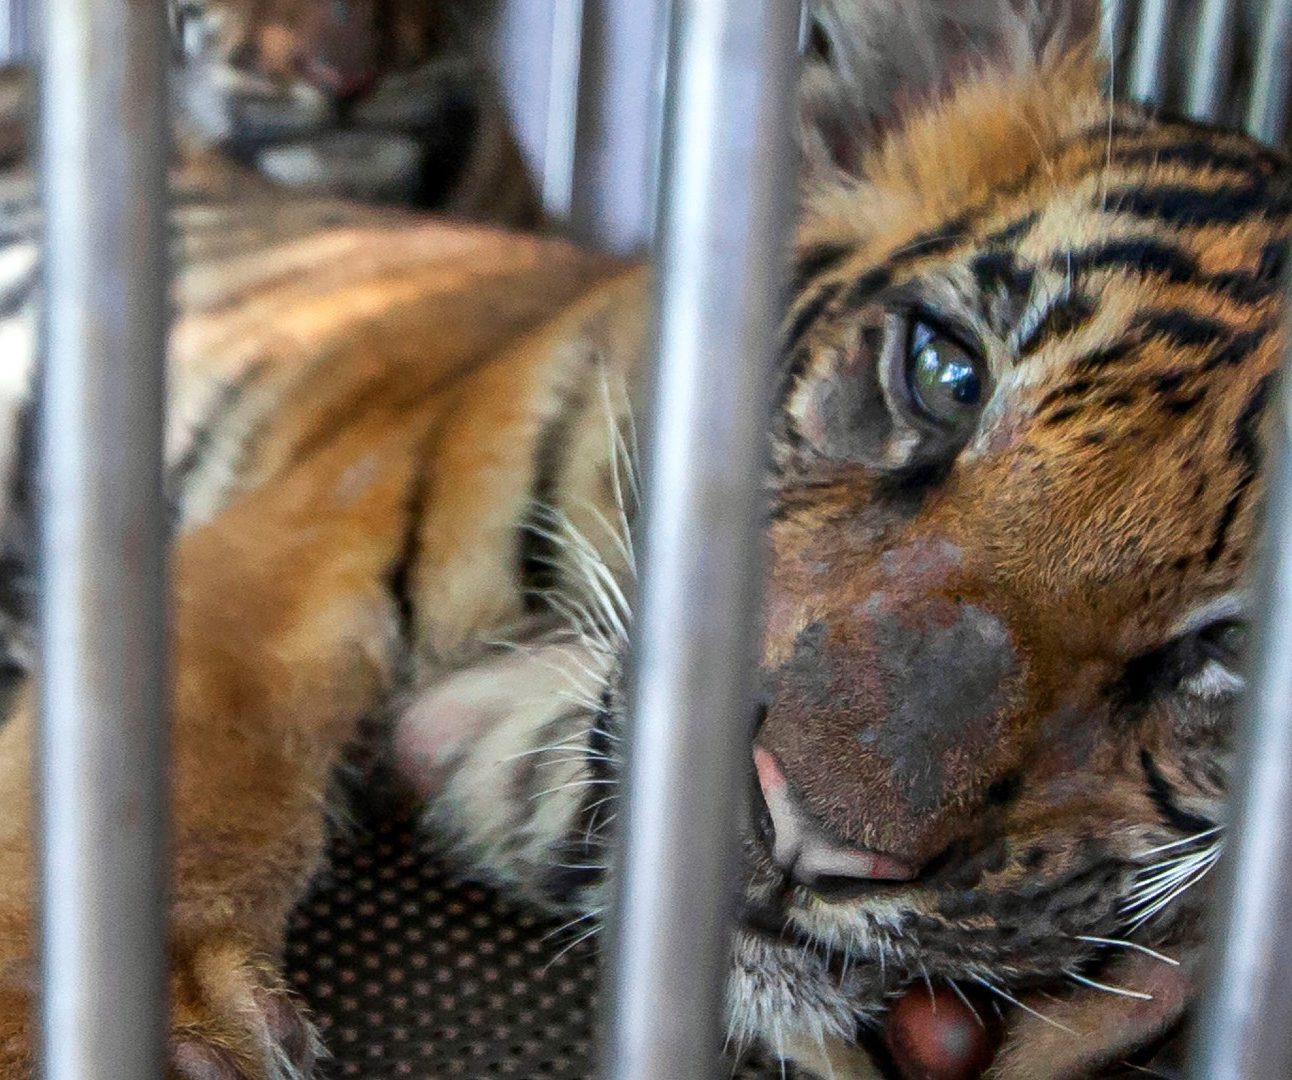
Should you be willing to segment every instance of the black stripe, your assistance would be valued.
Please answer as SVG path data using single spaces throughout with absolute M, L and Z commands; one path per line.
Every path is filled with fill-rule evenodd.
M 1052 268 L 1062 271 L 1069 269 L 1077 273 L 1088 273 L 1108 269 L 1121 269 L 1164 274 L 1173 282 L 1193 280 L 1198 274 L 1197 260 L 1185 251 L 1156 239 L 1146 238 L 1124 238 L 1074 251 L 1056 253 L 1051 260 Z
M 1204 557 L 1207 564 L 1212 565 L 1217 561 L 1223 552 L 1228 532 L 1234 521 L 1245 494 L 1255 477 L 1254 473 L 1244 472 L 1240 477 L 1224 507 L 1213 534 L 1213 538 L 1206 551 Z
M 891 284 L 894 269 L 907 259 L 897 258 L 866 271 L 851 284 L 844 299 L 844 306 L 849 308 L 866 303 L 877 293 Z
M 1267 406 L 1273 385 L 1273 375 L 1266 375 L 1257 383 L 1236 420 L 1230 439 L 1229 456 L 1239 467 L 1239 476 L 1218 520 L 1204 557 L 1208 565 L 1215 563 L 1223 553 L 1228 532 L 1236 518 L 1247 491 L 1259 473 L 1263 455 L 1258 430 L 1262 414 Z
M 1230 336 L 1230 327 L 1224 322 L 1205 316 L 1200 316 L 1185 307 L 1146 312 L 1137 323 L 1145 340 L 1152 338 L 1165 339 L 1169 344 L 1182 348 L 1198 347 L 1213 344 Z
M 1020 266 L 1016 254 L 1010 251 L 988 251 L 974 257 L 969 266 L 981 292 L 990 293 L 1002 287 L 1012 295 L 1024 297 L 1030 292 L 1035 272 L 1031 267 Z
M 798 254 L 795 261 L 793 293 L 797 295 L 816 277 L 830 269 L 850 255 L 854 249 L 850 245 L 827 243 L 821 243 L 807 247 Z
M 1282 236 L 1268 242 L 1262 249 L 1258 274 L 1262 279 L 1277 283 L 1283 279 L 1288 253 L 1289 240 L 1287 236 Z
M 1109 192 L 1106 200 L 1100 200 L 1100 209 L 1106 205 L 1111 212 L 1186 227 L 1232 224 L 1263 216 L 1285 216 L 1292 208 L 1292 201 L 1285 190 L 1271 191 L 1269 184 L 1255 183 L 1235 186 L 1226 185 L 1210 190 L 1178 185 L 1137 188 L 1122 187 Z
M 421 553 L 422 525 L 429 499 L 429 472 L 427 460 L 434 447 L 439 431 L 438 424 L 423 440 L 413 457 L 413 470 L 405 497 L 404 526 L 399 548 L 386 574 L 386 584 L 396 615 L 398 636 L 406 649 L 411 651 L 417 647 L 417 606 L 414 597 L 414 572 Z
M 820 316 L 828 305 L 841 291 L 842 285 L 834 283 L 823 287 L 812 297 L 805 302 L 793 317 L 784 334 L 784 350 L 789 351 L 795 350 L 811 326 Z
M 1084 407 L 1080 404 L 1072 404 L 1056 408 L 1043 422 L 1043 426 L 1048 427 L 1057 426 L 1081 413 Z
M 1075 370 L 1085 372 L 1095 372 L 1125 359 L 1142 341 L 1138 336 L 1130 336 L 1110 345 L 1095 350 L 1078 359 L 1073 366 Z
M 1044 410 L 1055 404 L 1073 397 L 1080 397 L 1095 386 L 1095 381 L 1087 378 L 1078 378 L 1054 388 L 1045 395 L 1038 404 L 1038 411 Z
M 1163 373 L 1153 374 L 1146 377 L 1149 384 L 1154 391 L 1161 394 L 1168 394 L 1178 389 L 1190 373 L 1180 370 L 1173 370 Z
M 1263 302 L 1279 292 L 1279 284 L 1275 281 L 1267 278 L 1259 272 L 1255 273 L 1234 271 L 1218 273 L 1201 278 L 1201 283 L 1206 287 L 1223 294 L 1238 302 L 1252 304 Z
M 1021 357 L 1030 356 L 1056 338 L 1068 335 L 1081 327 L 1092 318 L 1097 309 L 1092 300 L 1083 294 L 1074 291 L 1057 298 L 1043 316 L 1037 325 L 1019 345 L 1018 350 Z
M 983 247 L 1005 247 L 1012 246 L 1029 232 L 1040 218 L 1040 211 L 1032 211 L 986 235 L 983 239 Z
M 1243 173 L 1253 178 L 1268 176 L 1281 168 L 1278 160 L 1268 153 L 1257 148 L 1221 147 L 1201 139 L 1190 139 L 1182 142 L 1114 148 L 1111 159 L 1116 165 L 1183 165 L 1193 168 L 1208 168 Z
M 1189 834 L 1204 832 L 1212 827 L 1213 822 L 1182 809 L 1175 803 L 1176 789 L 1158 768 L 1151 753 L 1143 748 L 1140 753 L 1140 761 L 1146 782 L 1148 794 L 1164 821 L 1171 826 Z
M 1258 430 L 1262 415 L 1268 404 L 1274 380 L 1272 373 L 1261 378 L 1249 396 L 1235 422 L 1230 441 L 1229 456 L 1249 472 L 1257 473 L 1262 463 L 1262 453 Z
M 1121 239 L 1077 251 L 1056 253 L 1050 262 L 1056 270 L 1070 269 L 1077 273 L 1089 273 L 1109 269 L 1116 269 L 1164 275 L 1168 281 L 1178 284 L 1196 284 L 1244 303 L 1255 303 L 1265 300 L 1276 291 L 1276 279 L 1269 276 L 1263 268 L 1255 272 L 1233 271 L 1208 275 L 1202 273 L 1194 256 L 1185 250 L 1155 238 L 1139 237 Z
M 1237 332 L 1233 337 L 1211 353 L 1202 366 L 1203 371 L 1211 371 L 1223 366 L 1237 366 L 1246 360 L 1264 341 L 1270 331 L 1270 327 L 1260 327 L 1254 330 Z
M 253 362 L 234 379 L 222 383 L 214 395 L 214 399 L 197 425 L 187 447 L 166 476 L 165 487 L 172 517 L 176 519 L 181 511 L 186 489 L 205 460 L 220 428 L 245 399 L 248 391 L 266 370 L 264 362 Z
M 586 391 L 579 387 L 587 380 L 578 379 L 571 388 L 560 392 L 556 410 L 535 439 L 528 506 L 518 532 L 518 569 L 525 611 L 533 613 L 547 608 L 546 591 L 558 584 L 556 570 L 559 565 L 559 553 L 555 543 L 543 534 L 550 531 L 555 524 L 543 516 L 551 509 L 575 420 L 586 402 Z
M 1176 416 L 1186 415 L 1205 399 L 1207 391 L 1205 386 L 1189 394 L 1164 397 L 1160 403 L 1162 408 Z
M 812 326 L 838 296 L 843 287 L 841 283 L 833 283 L 823 287 L 815 297 L 802 306 L 785 331 L 784 338 L 782 368 L 776 402 L 782 406 L 810 362 L 811 352 L 802 344 Z M 868 302 L 875 294 L 890 284 L 892 279 L 891 264 L 884 264 L 866 271 L 852 283 L 838 306 L 845 313 Z
M 934 229 L 916 235 L 896 252 L 890 261 L 920 258 L 943 254 L 953 249 L 965 239 L 976 222 L 983 215 L 983 207 L 975 207 L 960 214 Z

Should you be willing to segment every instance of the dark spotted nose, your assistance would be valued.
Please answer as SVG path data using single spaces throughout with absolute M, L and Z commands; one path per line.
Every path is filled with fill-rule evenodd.
M 755 746 L 753 754 L 758 781 L 770 824 L 772 859 L 793 881 L 827 897 L 844 897 L 877 882 L 897 882 L 913 880 L 917 873 L 916 867 L 892 855 L 852 846 L 834 837 L 808 814 L 798 802 L 775 755 L 761 747 Z
M 379 82 L 382 63 L 382 34 L 373 0 L 332 0 L 316 5 L 304 33 L 304 47 L 300 63 L 303 76 L 320 91 L 339 102 L 354 102 L 369 95 Z

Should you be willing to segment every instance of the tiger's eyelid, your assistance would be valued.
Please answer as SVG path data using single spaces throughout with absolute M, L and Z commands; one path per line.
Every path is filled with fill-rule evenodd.
M 902 303 L 900 299 L 893 309 L 905 315 L 907 335 L 913 335 L 917 324 L 922 324 L 938 336 L 946 338 L 985 365 L 989 366 L 988 351 L 976 332 L 968 323 L 957 319 L 953 314 L 936 310 L 915 299 Z
M 1186 615 L 1174 625 L 1169 632 L 1169 639 L 1174 640 L 1202 630 L 1218 622 L 1243 620 L 1247 618 L 1251 596 L 1249 590 L 1235 590 L 1205 602 Z

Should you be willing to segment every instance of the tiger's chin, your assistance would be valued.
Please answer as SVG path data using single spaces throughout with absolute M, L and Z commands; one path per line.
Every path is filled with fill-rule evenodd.
M 423 149 L 415 138 L 394 133 L 351 130 L 339 130 L 301 139 L 267 145 L 249 154 L 250 162 L 261 174 L 278 184 L 296 189 L 375 201 L 415 201 L 425 166 Z
M 780 1056 L 800 1060 L 809 1051 L 815 1054 L 825 1053 L 828 1047 L 855 1046 L 863 1025 L 874 1026 L 882 1012 L 882 996 L 859 968 L 846 969 L 830 962 L 829 953 L 774 939 L 761 932 L 739 929 L 733 939 L 732 967 L 727 990 L 728 1028 L 732 1044 L 743 1047 L 757 1040 Z

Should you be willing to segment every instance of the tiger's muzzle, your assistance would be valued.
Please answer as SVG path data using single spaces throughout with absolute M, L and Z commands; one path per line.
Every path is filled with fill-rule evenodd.
M 883 552 L 867 571 L 807 588 L 802 575 L 836 574 L 825 560 L 782 567 L 773 575 L 769 637 L 790 631 L 783 640 L 768 645 L 779 661 L 769 669 L 769 710 L 755 741 L 755 764 L 773 835 L 768 838 L 774 861 L 803 885 L 908 881 L 953 843 L 1001 791 L 1018 764 L 1022 740 L 1012 737 L 1028 671 L 1006 617 L 993 610 L 990 594 L 967 580 L 957 550 L 950 543 L 922 540 Z

